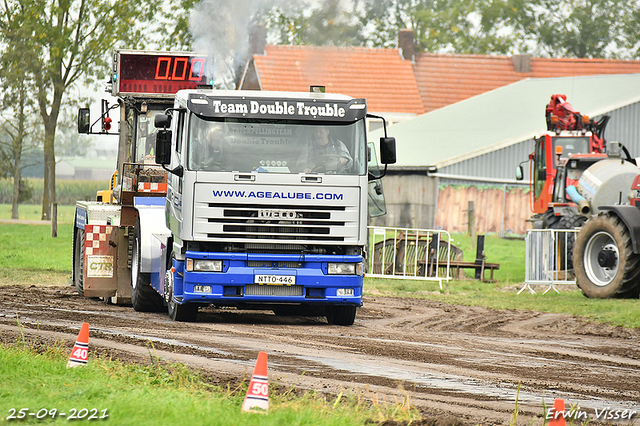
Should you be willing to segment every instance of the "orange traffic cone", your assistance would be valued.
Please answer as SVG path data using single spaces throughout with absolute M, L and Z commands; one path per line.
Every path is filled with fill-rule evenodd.
M 566 426 L 565 411 L 565 403 L 564 399 L 555 399 L 553 407 L 553 416 L 549 421 L 548 426 Z
M 258 408 L 267 411 L 269 406 L 268 395 L 268 382 L 267 353 L 260 351 L 257 360 L 245 399 L 242 406 L 242 411 L 248 412 L 253 410 L 254 408 Z
M 81 328 L 79 334 L 68 361 L 67 368 L 74 367 L 87 364 L 88 356 L 89 325 L 88 323 L 83 323 Z

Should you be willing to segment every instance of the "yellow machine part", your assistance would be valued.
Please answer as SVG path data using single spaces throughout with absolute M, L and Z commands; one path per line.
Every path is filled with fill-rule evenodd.
M 110 189 L 108 190 L 101 190 L 97 191 L 96 196 L 96 201 L 104 202 L 107 203 L 111 203 L 111 198 L 112 193 L 117 181 L 117 171 L 114 171 L 114 172 L 111 177 L 110 182 Z

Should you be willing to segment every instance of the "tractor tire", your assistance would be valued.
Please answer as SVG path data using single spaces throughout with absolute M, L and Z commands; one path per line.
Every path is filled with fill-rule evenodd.
M 131 265 L 131 302 L 135 311 L 142 312 L 162 312 L 166 311 L 166 307 L 161 296 L 150 284 L 150 274 L 141 272 L 141 251 L 140 222 L 138 218 L 133 233 L 133 241 Z
M 84 268 L 85 235 L 84 230 L 78 229 L 76 232 L 76 237 L 74 243 L 74 284 L 78 293 L 82 296 L 84 296 L 83 280 Z
M 570 216 L 565 216 L 560 219 L 558 229 L 570 229 L 581 228 L 588 219 L 586 216 L 578 215 L 572 215 Z
M 560 217 L 555 215 L 552 209 L 548 209 L 542 216 L 542 229 L 557 229 L 560 221 Z
M 566 250 L 567 256 L 566 263 L 566 269 L 569 270 L 573 269 L 573 254 L 576 236 L 572 233 L 566 235 L 566 239 L 562 237 L 559 243 L 562 257 L 560 268 L 565 269 L 564 259 L 565 247 L 565 241 L 566 243 Z M 573 215 L 569 216 L 563 216 L 557 223 L 556 229 L 561 230 L 565 229 L 569 230 L 570 229 L 581 228 L 587 220 L 587 217 L 579 215 Z
M 357 306 L 328 306 L 327 309 L 327 315 L 326 315 L 328 323 L 334 325 L 350 326 L 354 324 L 356 313 Z
M 615 214 L 607 212 L 594 217 L 587 221 L 580 231 L 576 239 L 573 259 L 574 265 L 574 272 L 578 286 L 586 297 L 593 298 L 624 298 L 637 297 L 639 283 L 637 279 L 640 272 L 640 255 L 633 253 L 630 234 L 623 221 Z

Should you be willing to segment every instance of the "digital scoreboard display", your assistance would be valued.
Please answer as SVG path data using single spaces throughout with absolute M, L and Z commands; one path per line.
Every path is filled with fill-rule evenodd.
M 206 56 L 183 53 L 178 54 L 166 52 L 131 52 L 117 51 L 115 54 L 113 92 L 114 96 L 130 94 L 159 94 L 174 95 L 178 90 L 187 89 L 195 89 L 198 85 L 207 84 L 206 70 L 208 65 Z

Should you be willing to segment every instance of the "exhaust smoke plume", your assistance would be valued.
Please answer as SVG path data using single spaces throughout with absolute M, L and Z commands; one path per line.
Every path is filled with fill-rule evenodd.
M 208 80 L 213 79 L 215 87 L 233 89 L 241 73 L 249 55 L 251 30 L 253 25 L 260 24 L 269 11 L 278 10 L 285 15 L 310 17 L 315 13 L 324 19 L 323 9 L 333 10 L 339 17 L 339 10 L 345 10 L 352 0 L 333 0 L 325 3 L 314 0 L 300 0 L 293 2 L 289 0 L 203 0 L 195 5 L 189 16 L 190 30 L 193 40 L 192 51 L 209 55 L 210 68 L 207 72 Z M 324 23 L 311 19 L 306 30 L 313 37 L 314 33 L 322 34 L 327 32 Z M 323 45 L 322 40 L 318 43 L 310 39 L 305 42 L 315 45 Z
M 262 12 L 275 3 L 270 0 L 205 0 L 196 4 L 190 15 L 189 21 L 194 42 L 192 47 L 195 52 L 209 54 L 210 68 L 207 72 L 208 79 L 214 79 L 215 85 L 221 88 L 233 88 L 235 74 L 241 71 L 248 54 L 250 29 L 254 19 Z

